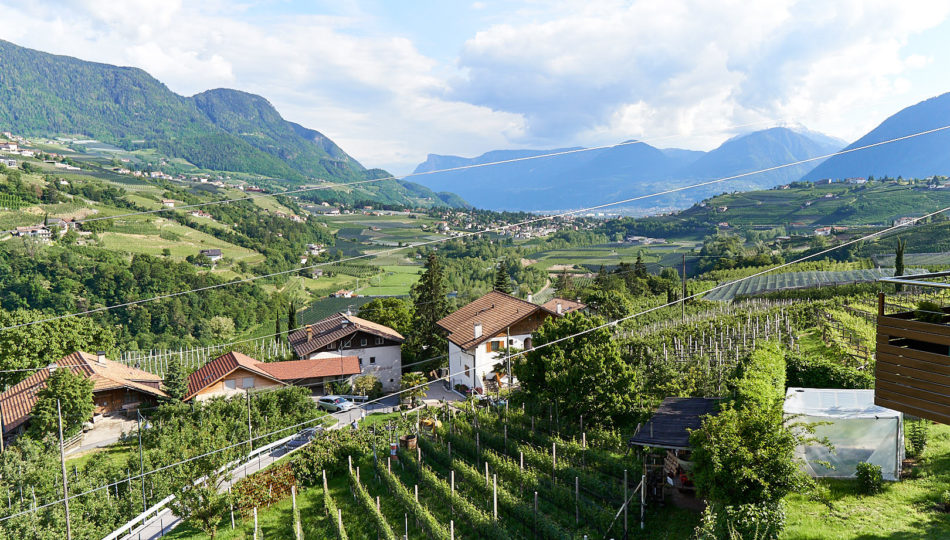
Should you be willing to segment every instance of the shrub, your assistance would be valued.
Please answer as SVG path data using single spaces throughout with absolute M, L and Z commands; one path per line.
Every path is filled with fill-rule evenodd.
M 941 495 L 940 504 L 945 512 L 950 512 L 950 490 L 945 490 Z
M 235 507 L 244 515 L 248 517 L 254 508 L 269 506 L 276 503 L 290 495 L 292 486 L 296 485 L 297 481 L 290 463 L 283 463 L 240 480 L 233 487 Z
M 917 421 L 911 422 L 907 433 L 907 437 L 911 447 L 910 449 L 912 457 L 919 458 L 922 456 L 927 444 L 929 436 L 929 422 L 924 419 L 918 419 Z
M 732 506 L 722 506 L 710 505 L 704 510 L 700 525 L 695 529 L 694 536 L 697 540 L 769 540 L 778 538 L 785 525 L 785 509 L 781 502 L 775 503 L 747 504 Z
M 940 305 L 932 301 L 925 300 L 919 302 L 915 314 L 917 320 L 924 322 L 939 324 L 943 322 L 943 312 Z
M 785 394 L 786 370 L 785 354 L 776 343 L 767 343 L 756 348 L 740 365 L 738 376 L 734 384 L 736 402 L 740 406 L 753 402 L 766 407 L 783 398 Z
M 865 494 L 874 494 L 882 492 L 884 488 L 882 470 L 880 466 L 865 462 L 857 464 L 857 478 L 860 491 Z

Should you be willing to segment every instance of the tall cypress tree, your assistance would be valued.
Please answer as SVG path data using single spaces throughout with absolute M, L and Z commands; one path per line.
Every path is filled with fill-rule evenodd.
M 280 325 L 281 319 L 280 310 L 277 308 L 275 316 L 275 341 L 279 343 L 281 339 L 281 323 Z
M 297 328 L 296 309 L 294 300 L 289 303 L 288 316 L 288 334 Z
M 493 290 L 505 293 L 506 294 L 512 294 L 512 289 L 510 279 L 507 268 L 507 264 L 503 261 L 498 264 L 493 285 Z
M 407 341 L 407 349 L 410 354 L 421 360 L 440 356 L 445 354 L 445 339 L 441 330 L 436 323 L 448 314 L 447 290 L 441 261 L 434 254 L 430 254 L 425 265 L 426 270 L 415 285 L 411 289 L 411 296 L 415 307 L 412 332 Z M 433 361 L 431 365 L 424 366 L 426 370 L 438 366 L 441 362 Z
M 898 239 L 895 252 L 895 277 L 899 277 L 904 275 L 905 268 L 904 259 L 904 255 L 906 243 L 903 239 Z M 902 289 L 902 285 L 896 283 L 895 288 L 899 293 Z

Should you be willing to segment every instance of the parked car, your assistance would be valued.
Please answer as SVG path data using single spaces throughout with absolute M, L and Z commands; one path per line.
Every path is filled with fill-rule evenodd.
M 317 435 L 323 431 L 323 426 L 317 426 L 319 427 L 307 428 L 298 433 L 296 437 L 287 442 L 285 446 L 291 449 L 297 448 L 303 446 L 313 440 Z
M 346 411 L 352 408 L 355 405 L 350 401 L 345 399 L 340 396 L 332 395 L 324 396 L 318 399 L 317 404 L 321 408 L 331 412 Z

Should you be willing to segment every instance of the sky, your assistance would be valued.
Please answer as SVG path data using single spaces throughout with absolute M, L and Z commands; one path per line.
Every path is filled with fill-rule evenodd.
M 430 153 L 474 156 L 494 149 L 599 146 L 638 138 L 657 146 L 710 150 L 737 133 L 780 125 L 801 126 L 852 142 L 898 110 L 950 90 L 950 0 L 761 0 L 508 1 L 254 0 L 121 0 L 37 0 L 29 2 L 0 0 L 0 38 L 23 46 L 94 61 L 142 68 L 182 96 L 226 86 L 266 97 L 286 119 L 323 132 L 365 165 L 407 174 Z

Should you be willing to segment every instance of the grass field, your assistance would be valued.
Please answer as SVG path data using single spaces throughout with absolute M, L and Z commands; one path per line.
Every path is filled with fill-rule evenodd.
M 692 244 L 668 244 L 649 246 L 633 245 L 617 243 L 611 243 L 592 246 L 544 251 L 532 254 L 530 258 L 537 261 L 536 265 L 541 268 L 546 269 L 556 265 L 576 265 L 596 269 L 602 265 L 608 269 L 615 267 L 621 262 L 634 263 L 639 253 L 650 271 L 657 272 L 660 267 L 672 266 L 677 267 L 681 262 L 682 252 L 692 247 Z
M 378 276 L 368 279 L 369 285 L 358 290 L 359 294 L 375 296 L 399 296 L 408 294 L 412 285 L 418 281 L 420 273 L 423 269 L 421 266 L 383 266 L 383 273 Z
M 146 234 L 132 234 L 117 232 L 104 232 L 100 236 L 105 248 L 112 250 L 161 256 L 164 249 L 169 249 L 173 258 L 181 259 L 196 254 L 202 249 L 219 248 L 223 256 L 232 258 L 236 261 L 245 261 L 249 263 L 257 263 L 264 259 L 263 255 L 251 250 L 231 244 L 199 231 L 162 218 L 154 219 L 154 233 Z

